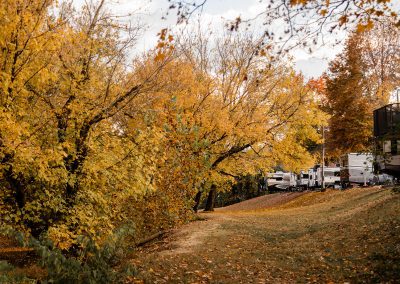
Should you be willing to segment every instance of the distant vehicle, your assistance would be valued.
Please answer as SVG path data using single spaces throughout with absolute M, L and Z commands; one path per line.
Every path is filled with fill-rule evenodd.
M 345 188 L 351 184 L 361 184 L 366 185 L 370 183 L 374 176 L 373 169 L 373 157 L 372 153 L 349 153 L 344 155 L 340 158 L 341 172 L 340 178 L 342 184 Z
M 283 178 L 283 174 L 285 174 L 281 171 L 278 171 L 274 173 L 267 173 L 267 179 L 266 183 L 269 190 L 274 189 L 278 186 L 284 184 Z
M 285 185 L 282 186 L 282 189 L 288 190 L 286 189 L 292 190 L 296 188 L 297 186 L 297 177 L 295 173 L 287 172 L 289 173 L 284 173 L 283 178 L 284 182 L 285 180 Z
M 310 168 L 308 171 L 308 188 L 314 188 L 316 183 L 316 168 Z
M 278 171 L 274 173 L 268 173 L 266 176 L 266 182 L 267 186 L 270 191 L 287 190 L 303 190 L 315 188 L 321 188 L 322 182 L 322 169 L 318 164 L 314 167 L 307 170 L 303 170 L 297 175 L 291 172 Z M 340 167 L 325 167 L 324 170 L 325 187 L 329 187 L 340 188 Z
M 325 186 L 326 188 L 331 187 L 339 188 L 340 186 L 340 167 L 324 167 L 324 180 Z M 316 170 L 316 178 L 315 187 L 317 187 L 321 188 L 322 186 L 322 167 L 318 167 Z
M 373 185 L 385 185 L 392 184 L 394 183 L 394 179 L 393 176 L 386 174 L 376 174 L 378 175 L 374 175 L 369 181 L 370 184 Z
M 400 103 L 395 103 L 393 104 L 389 104 L 374 111 L 374 132 L 376 151 L 375 157 L 376 161 L 375 172 L 388 174 L 400 179 Z
M 309 171 L 303 171 L 303 169 L 297 177 L 297 187 L 303 189 L 308 189 L 309 187 Z
M 268 173 L 267 176 L 267 183 L 268 189 L 273 190 L 290 190 L 296 187 L 296 176 L 294 173 L 288 172 L 287 173 L 280 171 L 279 171 L 275 173 Z

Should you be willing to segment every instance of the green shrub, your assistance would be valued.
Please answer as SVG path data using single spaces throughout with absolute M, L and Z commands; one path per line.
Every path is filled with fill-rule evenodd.
M 135 274 L 135 270 L 129 266 L 122 268 L 119 267 L 119 260 L 124 257 L 126 250 L 122 247 L 125 237 L 132 235 L 133 231 L 130 227 L 123 227 L 114 234 L 106 241 L 99 246 L 93 239 L 86 237 L 80 237 L 78 241 L 79 245 L 74 248 L 74 252 L 63 252 L 54 246 L 51 241 L 47 239 L 39 240 L 32 237 L 27 239 L 22 233 L 9 230 L 5 234 L 16 238 L 22 245 L 33 248 L 39 259 L 39 265 L 47 269 L 47 277 L 40 283 L 51 283 L 76 284 L 83 283 L 87 284 L 96 283 L 122 283 L 126 277 Z M 16 280 L 26 281 L 27 277 L 13 280 L 9 275 L 8 278 L 0 279 L 0 283 L 21 283 Z M 13 267 L 3 262 L 0 267 L 4 271 L 10 271 Z

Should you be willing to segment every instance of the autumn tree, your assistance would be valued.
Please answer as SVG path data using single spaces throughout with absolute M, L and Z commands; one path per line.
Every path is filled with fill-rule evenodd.
M 393 22 L 389 21 L 383 21 L 375 24 L 374 28 L 361 32 L 361 57 L 364 63 L 365 68 L 364 72 L 367 78 L 365 87 L 365 91 L 368 95 L 375 107 L 380 107 L 387 103 L 392 92 L 400 86 L 400 32 Z
M 154 158 L 157 162 L 157 170 L 153 176 L 156 189 L 142 199 L 143 203 L 136 206 L 145 209 L 147 213 L 142 218 L 157 227 L 164 227 L 186 221 L 192 211 L 192 200 L 197 188 L 201 187 L 208 167 L 209 160 L 206 148 L 209 143 L 203 134 L 209 130 L 208 125 L 212 111 L 213 103 L 212 97 L 204 103 L 202 95 L 209 93 L 213 84 L 211 78 L 195 69 L 192 64 L 175 54 L 174 59 L 159 73 L 158 82 L 162 87 L 157 91 L 141 98 L 147 102 L 147 108 L 139 111 L 135 108 L 125 110 L 124 116 L 127 123 L 123 125 L 125 133 L 150 132 L 157 136 L 157 141 L 152 141 L 152 145 L 158 149 L 159 155 Z M 130 119 L 131 116 L 137 117 L 135 120 Z
M 145 60 L 136 60 L 133 65 L 126 64 L 128 51 L 134 44 L 139 28 L 119 21 L 107 12 L 105 1 L 86 3 L 78 13 L 65 2 L 53 13 L 56 2 L 47 0 L 25 1 L 4 1 L 1 5 L 1 83 L 0 152 L 1 206 L 2 222 L 19 226 L 37 235 L 47 231 L 56 238 L 69 241 L 79 234 L 87 234 L 96 237 L 113 229 L 112 219 L 119 217 L 118 205 L 123 198 L 140 194 L 153 188 L 152 175 L 155 171 L 151 156 L 158 154 L 154 147 L 136 147 L 139 139 L 152 140 L 145 132 L 137 133 L 133 136 L 126 136 L 119 124 L 118 115 L 127 108 L 143 107 L 135 104 L 135 99 L 155 89 L 155 78 L 166 62 L 166 58 L 146 67 Z M 146 77 L 140 76 L 145 71 Z M 141 153 L 146 148 L 146 154 Z
M 68 249 L 80 235 L 87 235 L 97 240 L 104 239 L 115 227 L 131 219 L 143 233 L 165 228 L 189 219 L 195 192 L 201 189 L 210 191 L 210 211 L 217 190 L 221 190 L 231 177 L 269 168 L 278 161 L 287 164 L 289 168 L 297 169 L 312 158 L 304 146 L 304 141 L 320 139 L 314 127 L 322 117 L 310 96 L 307 86 L 286 62 L 273 60 L 261 43 L 263 38 L 245 34 L 227 34 L 209 45 L 193 37 L 194 45 L 186 41 L 181 46 L 167 30 L 160 31 L 158 45 L 146 54 L 133 58 L 129 56 L 141 27 L 132 26 L 108 13 L 105 1 L 88 2 L 77 12 L 67 2 L 57 6 L 51 0 L 19 1 L 3 1 L 0 7 L 2 29 L 0 33 L 1 54 L 0 127 L 0 210 L 2 226 L 10 225 L 38 236 L 45 233 L 61 248 Z
M 326 76 L 326 84 L 327 110 L 332 116 L 330 120 L 328 139 L 329 154 L 335 157 L 348 152 L 361 152 L 370 151 L 370 137 L 372 137 L 372 110 L 387 103 L 391 92 L 397 88 L 399 70 L 398 66 L 399 36 L 399 31 L 390 23 L 376 25 L 373 30 L 354 33 L 349 37 L 344 52 L 331 62 L 329 72 Z M 381 32 L 386 27 L 388 34 Z
M 330 72 L 326 81 L 328 104 L 329 111 L 331 115 L 329 127 L 329 134 L 327 138 L 328 144 L 328 152 L 333 156 L 338 156 L 343 153 L 350 152 L 361 152 L 368 151 L 369 141 L 371 134 L 372 122 L 371 117 L 371 106 L 367 98 L 363 94 L 363 88 L 365 80 L 362 63 L 360 56 L 361 48 L 358 41 L 359 35 L 354 34 L 348 41 L 343 54 L 330 64 Z
M 215 197 L 218 187 L 222 189 L 227 180 L 245 173 L 255 173 L 262 169 L 269 169 L 276 161 L 276 157 L 286 161 L 304 158 L 308 155 L 307 151 L 302 151 L 302 142 L 304 138 L 318 139 L 317 135 L 313 135 L 315 129 L 307 126 L 318 123 L 314 110 L 318 113 L 309 97 L 308 89 L 303 82 L 301 76 L 296 75 L 292 69 L 282 62 L 278 63 L 272 61 L 265 50 L 259 48 L 260 38 L 247 34 L 234 34 L 228 33 L 225 37 L 217 39 L 215 45 L 207 46 L 207 40 L 189 40 L 191 48 L 184 48 L 189 45 L 181 45 L 182 54 L 191 62 L 198 72 L 208 72 L 208 77 L 213 78 L 213 83 L 207 91 L 199 96 L 201 108 L 197 107 L 194 114 L 199 123 L 200 137 L 208 141 L 205 150 L 208 156 L 209 168 L 206 178 L 209 190 L 208 204 L 205 209 L 212 210 Z M 281 148 L 282 153 L 276 156 L 278 145 L 287 145 Z M 193 48 L 193 42 L 199 42 L 198 46 Z M 304 130 L 305 136 L 297 135 Z M 295 126 L 305 125 L 303 129 Z M 211 107 L 208 111 L 208 103 Z M 201 118 L 202 114 L 207 117 Z

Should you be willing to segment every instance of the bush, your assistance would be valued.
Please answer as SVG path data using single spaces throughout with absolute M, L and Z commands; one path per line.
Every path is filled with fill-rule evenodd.
M 41 283 L 71 283 L 75 284 L 84 283 L 122 283 L 126 277 L 131 276 L 135 274 L 135 270 L 129 266 L 122 268 L 119 267 L 119 260 L 123 258 L 126 251 L 123 247 L 124 240 L 128 235 L 132 235 L 133 231 L 131 226 L 122 228 L 116 232 L 106 241 L 99 245 L 92 239 L 88 237 L 79 237 L 78 240 L 79 245 L 76 246 L 73 253 L 69 252 L 66 253 L 55 247 L 52 242 L 48 239 L 39 240 L 35 238 L 31 237 L 27 239 L 22 233 L 10 230 L 4 232 L 4 234 L 14 237 L 23 245 L 34 249 L 39 259 L 39 264 L 47 270 L 47 275 Z M 11 272 L 12 266 L 6 263 L 0 263 L 0 271 L 8 272 L 0 278 L 0 283 L 19 283 L 21 282 L 28 283 L 29 279 L 20 275 L 14 277 Z

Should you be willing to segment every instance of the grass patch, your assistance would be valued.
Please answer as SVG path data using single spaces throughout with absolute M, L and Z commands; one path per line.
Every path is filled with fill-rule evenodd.
M 144 250 L 137 253 L 132 261 L 138 264 L 139 276 L 156 283 L 205 283 L 292 282 L 383 282 L 394 283 L 399 279 L 400 231 L 400 195 L 391 194 L 391 190 L 382 190 L 375 188 L 363 188 L 344 191 L 329 190 L 325 192 L 314 192 L 297 198 L 285 204 L 268 210 L 249 212 L 219 212 L 206 222 L 192 223 L 187 229 L 187 235 L 178 236 L 182 239 L 189 239 L 200 232 L 208 232 L 203 235 L 200 243 L 183 252 L 179 249 L 179 245 L 171 249 L 165 248 L 151 252 Z M 166 249 L 168 254 L 162 254 Z

